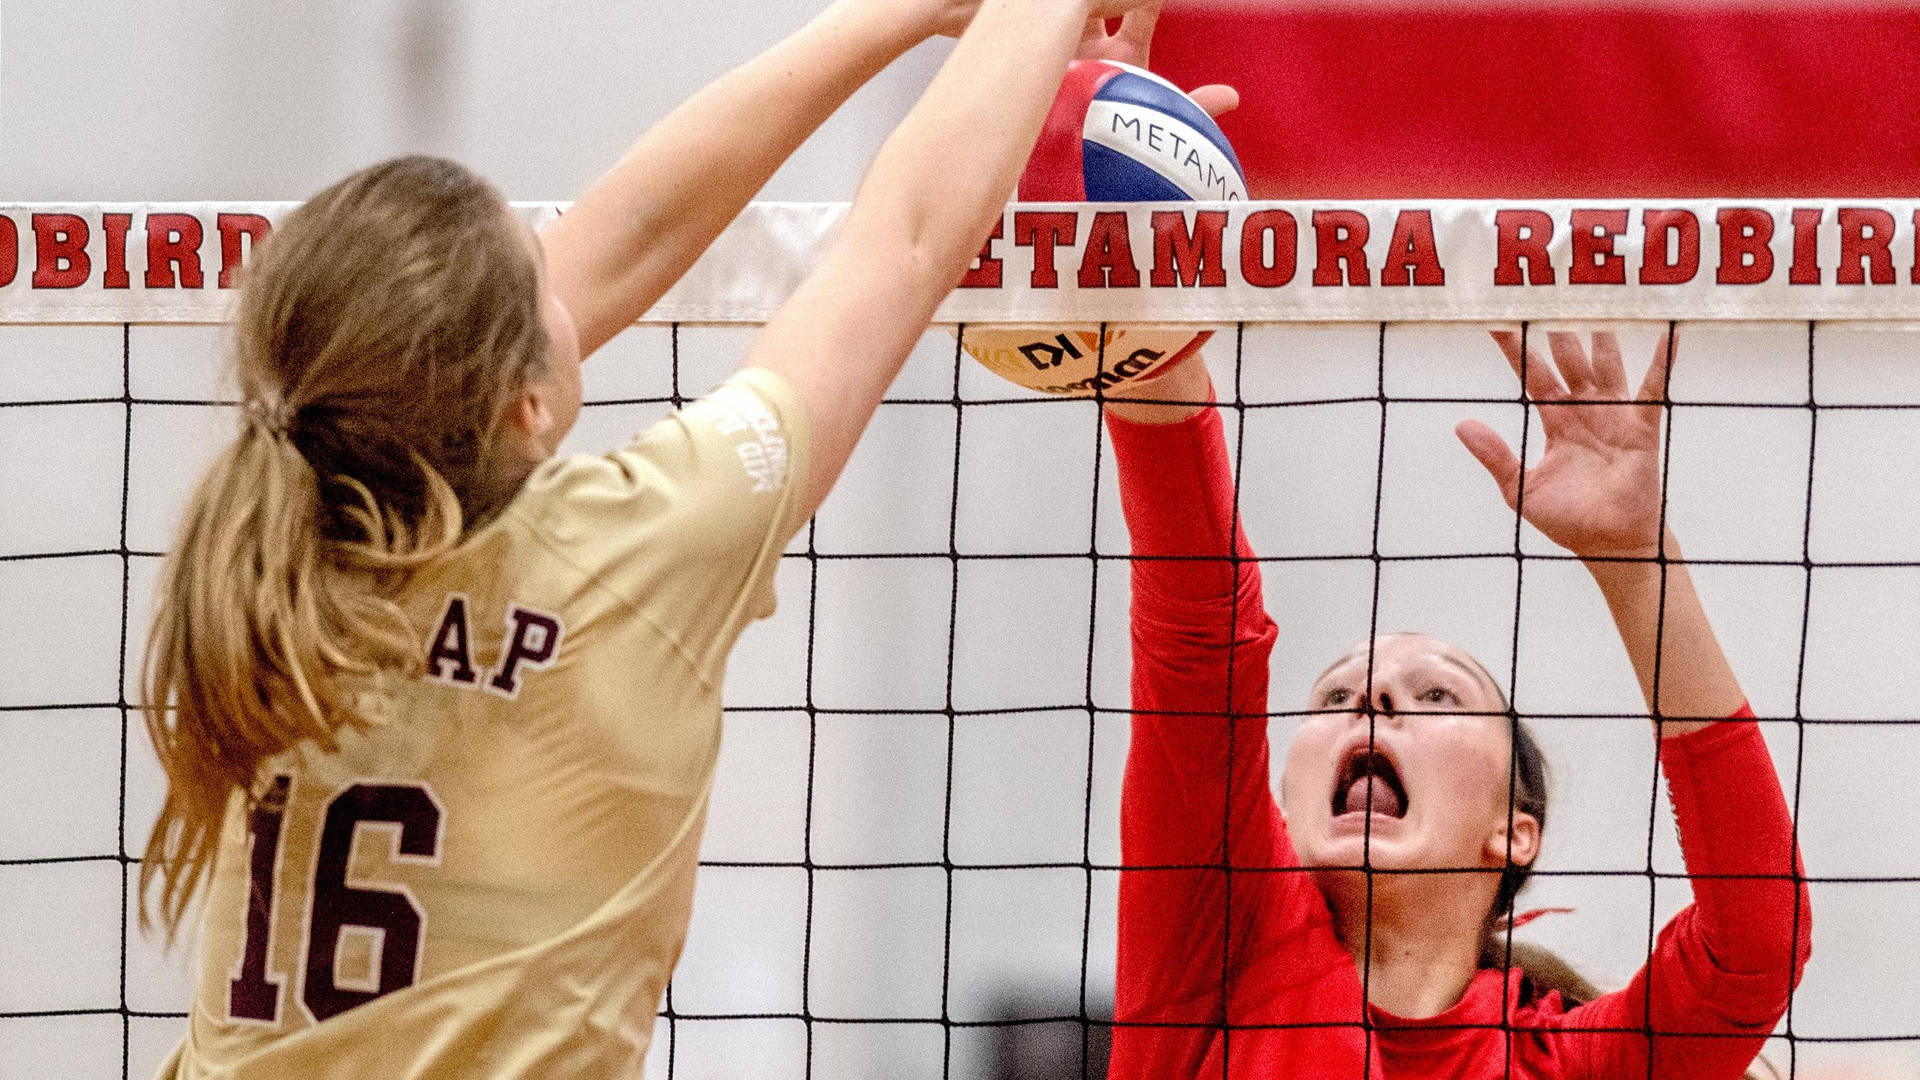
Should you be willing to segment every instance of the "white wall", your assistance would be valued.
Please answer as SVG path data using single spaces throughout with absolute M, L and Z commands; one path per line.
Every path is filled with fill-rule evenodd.
M 0 7 L 0 189 L 13 201 L 299 199 L 360 165 L 403 152 L 441 153 L 466 161 L 518 199 L 571 199 L 654 120 L 710 80 L 802 24 L 820 6 L 809 0 L 702 0 L 697 4 L 628 1 L 597 4 L 515 3 L 508 0 L 313 0 L 265 5 L 218 0 L 6 0 Z M 782 199 L 848 198 L 865 163 L 937 65 L 946 45 L 936 41 L 913 53 L 861 92 L 773 182 L 765 196 Z

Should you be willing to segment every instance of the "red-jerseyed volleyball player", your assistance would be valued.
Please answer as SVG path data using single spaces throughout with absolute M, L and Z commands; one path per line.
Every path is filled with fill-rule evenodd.
M 1735 1079 L 1750 1065 L 1784 1010 L 1809 951 L 1810 916 L 1787 809 L 1769 754 L 1683 565 L 1632 560 L 1680 556 L 1672 533 L 1661 534 L 1660 405 L 1670 365 L 1665 341 L 1638 393 L 1631 390 L 1613 335 L 1595 334 L 1590 355 L 1574 334 L 1550 334 L 1553 365 L 1531 348 L 1524 375 L 1547 439 L 1544 457 L 1525 472 L 1524 517 L 1584 561 L 1607 601 L 1651 709 L 1665 718 L 1656 734 L 1695 898 L 1662 932 L 1647 964 L 1623 990 L 1599 995 L 1547 954 L 1508 946 L 1502 923 L 1538 852 L 1548 813 L 1544 762 L 1525 725 L 1512 720 L 1498 683 L 1462 649 L 1423 634 L 1383 635 L 1334 660 L 1307 692 L 1307 714 L 1286 753 L 1278 802 L 1269 788 L 1267 662 L 1278 632 L 1263 607 L 1259 566 L 1236 524 L 1234 482 L 1207 371 L 1197 360 L 1127 393 L 1174 403 L 1110 402 L 1110 425 L 1135 555 L 1211 556 L 1133 563 L 1133 736 L 1121 802 L 1124 863 L 1131 867 L 1229 865 L 1234 869 L 1129 869 L 1121 877 L 1116 1016 L 1111 1076 L 1121 1080 L 1215 1077 Z M 1457 431 L 1514 504 L 1522 467 L 1502 438 L 1475 421 Z M 1495 335 L 1515 370 L 1523 368 L 1517 334 Z M 1571 398 L 1620 403 L 1553 404 Z
M 637 1077 L 685 930 L 718 745 L 725 660 L 744 624 L 769 611 L 779 553 L 831 487 L 889 382 L 1001 212 L 1076 46 L 1106 39 L 1094 17 L 1122 13 L 1139 0 L 839 0 L 795 36 L 710 86 L 656 126 L 538 242 L 488 184 L 451 162 L 413 157 L 375 166 L 333 184 L 288 217 L 248 269 L 234 334 L 245 419 L 192 498 L 163 581 L 145 678 L 148 724 L 170 787 L 142 869 L 142 896 L 173 931 L 197 894 L 205 897 L 199 984 L 184 1042 L 162 1075 L 183 1079 Z M 790 152 L 862 82 L 929 34 L 966 28 L 949 60 L 873 161 L 834 244 L 718 391 L 606 454 L 555 455 L 581 405 L 580 360 L 632 322 L 684 272 Z

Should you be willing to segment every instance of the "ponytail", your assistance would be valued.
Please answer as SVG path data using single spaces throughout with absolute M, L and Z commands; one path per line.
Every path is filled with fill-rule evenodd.
M 499 194 L 456 164 L 409 157 L 362 170 L 295 210 L 259 251 L 242 292 L 234 345 L 244 407 L 241 430 L 199 481 L 162 574 L 143 670 L 142 705 L 148 733 L 170 782 L 140 870 L 140 921 L 144 930 L 157 918 L 170 942 L 215 861 L 226 816 L 235 798 L 257 798 L 264 764 L 301 744 L 333 752 L 343 731 L 364 723 L 358 700 L 385 673 L 416 673 L 424 663 L 418 636 L 395 598 L 409 573 L 457 546 L 467 524 L 493 511 L 488 457 L 507 403 L 546 362 L 536 264 Z
M 382 574 L 431 557 L 458 541 L 460 510 L 442 503 L 438 533 L 424 547 L 391 535 L 352 545 L 331 544 L 320 534 L 321 486 L 315 471 L 285 432 L 251 419 L 208 471 L 189 503 L 177 542 L 161 578 L 159 611 L 147 646 L 143 699 L 148 733 L 170 782 L 141 871 L 141 896 L 158 879 L 157 913 L 170 938 L 211 865 L 228 803 L 234 792 L 251 792 L 262 764 L 304 741 L 331 752 L 342 728 L 358 723 L 353 684 L 382 671 L 417 666 L 414 635 L 403 612 L 377 590 Z M 143 903 L 142 928 L 150 922 Z
M 1512 940 L 1512 929 L 1532 916 L 1514 916 L 1514 903 L 1531 878 L 1534 865 L 1509 862 L 1501 869 L 1498 890 L 1485 922 L 1478 962 L 1481 968 L 1518 969 L 1524 973 L 1523 1000 L 1533 1000 L 1549 992 L 1559 992 L 1569 1005 L 1590 1001 L 1600 995 L 1596 987 L 1556 954 L 1542 947 Z M 1534 817 L 1543 836 L 1547 825 L 1551 776 L 1546 756 L 1528 725 L 1519 718 L 1490 672 L 1475 659 L 1475 664 L 1498 696 L 1501 709 L 1508 717 L 1511 742 L 1511 812 Z
M 1523 1003 L 1537 1000 L 1549 992 L 1558 992 L 1568 1007 L 1592 1001 L 1600 995 L 1600 991 L 1565 960 L 1545 947 L 1510 939 L 1511 932 L 1504 924 L 1488 933 L 1482 944 L 1479 963 L 1482 968 L 1521 970 L 1524 980 L 1521 997 Z

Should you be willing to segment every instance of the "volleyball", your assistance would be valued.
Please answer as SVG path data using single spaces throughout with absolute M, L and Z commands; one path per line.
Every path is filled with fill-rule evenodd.
M 1071 64 L 1019 184 L 1018 199 L 1027 202 L 1238 201 L 1247 199 L 1244 174 L 1232 146 L 1210 115 L 1173 83 L 1144 69 L 1112 60 L 1078 60 Z M 1194 352 L 1212 336 L 1212 330 L 1161 326 L 1108 326 L 1104 343 L 1098 326 L 969 326 L 963 340 L 966 351 L 987 368 L 1017 384 L 1052 395 L 1081 396 L 1149 376 Z

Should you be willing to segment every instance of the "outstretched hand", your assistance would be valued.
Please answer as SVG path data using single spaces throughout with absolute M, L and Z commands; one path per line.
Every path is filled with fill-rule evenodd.
M 1651 365 L 1637 391 L 1630 391 L 1617 340 L 1612 332 L 1594 332 L 1590 355 L 1574 332 L 1548 333 L 1553 365 L 1530 347 L 1523 358 L 1519 334 L 1497 331 L 1493 335 L 1538 410 L 1546 441 L 1545 453 L 1534 466 L 1524 469 L 1509 444 L 1485 424 L 1469 420 L 1457 425 L 1456 434 L 1496 481 L 1506 502 L 1546 536 L 1581 558 L 1650 557 L 1661 551 L 1661 418 L 1673 356 L 1671 335 L 1661 337 Z
M 1108 411 L 1128 421 L 1161 424 L 1178 422 L 1190 416 L 1211 397 L 1212 385 L 1201 351 L 1196 349 L 1191 355 L 1145 379 L 1131 380 L 1106 392 Z M 1106 18 L 1089 19 L 1076 56 L 1080 59 L 1097 59 L 1129 64 L 1143 69 L 1148 66 L 1153 35 L 1164 0 L 1151 0 L 1126 13 L 1117 30 L 1109 31 Z M 1239 93 L 1231 86 L 1210 83 L 1187 92 L 1210 116 L 1217 117 L 1239 106 Z M 1129 400 L 1133 397 L 1159 403 L 1153 404 Z
M 934 33 L 957 37 L 965 31 L 981 5 L 982 0 L 908 0 L 919 5 L 929 20 Z M 1144 22 L 1144 39 L 1150 42 L 1153 22 L 1165 0 L 1086 0 L 1090 14 L 1088 36 L 1092 36 L 1097 26 L 1104 37 L 1104 20 L 1125 16 L 1131 19 L 1143 12 L 1147 13 Z M 1081 58 L 1107 58 L 1145 66 L 1144 46 L 1140 60 L 1135 61 L 1119 55 L 1097 57 L 1083 53 Z
M 1124 15 L 1117 30 L 1109 32 L 1106 17 L 1095 17 L 1088 21 L 1076 55 L 1078 59 L 1108 60 L 1143 68 L 1148 68 L 1154 30 L 1165 0 L 1151 0 L 1134 7 Z M 1237 107 L 1239 101 L 1238 92 L 1230 86 L 1211 84 L 1187 92 L 1211 116 L 1217 117 Z

